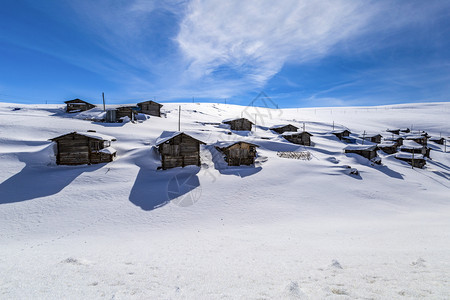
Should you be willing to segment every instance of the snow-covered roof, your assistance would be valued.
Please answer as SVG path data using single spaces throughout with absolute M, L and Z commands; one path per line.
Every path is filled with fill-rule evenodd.
M 105 148 L 104 148 L 98 151 L 98 152 L 110 154 L 113 154 L 117 152 L 117 150 L 112 147 L 107 147 Z
M 346 131 L 351 132 L 347 129 L 342 129 L 344 130 L 334 130 L 330 132 L 334 134 L 338 133 L 342 133 Z
M 383 141 L 383 142 L 378 144 L 377 146 L 382 148 L 383 147 L 392 147 L 396 145 L 396 143 L 395 142 L 387 141 Z
M 376 145 L 349 145 L 345 147 L 344 150 L 356 151 L 357 150 L 363 150 L 372 151 L 376 149 Z
M 403 140 L 403 145 L 399 148 L 404 149 L 420 149 L 424 147 L 423 145 L 419 144 L 412 140 L 405 140 L 404 142 Z
M 398 158 L 411 159 L 413 158 L 413 154 L 412 153 L 408 153 L 403 152 L 395 154 L 395 157 Z M 414 159 L 424 159 L 424 158 L 422 154 L 414 154 Z
M 71 134 L 76 134 L 85 136 L 91 138 L 99 140 L 108 141 L 116 141 L 116 138 L 112 136 L 107 135 L 98 133 L 96 132 L 73 132 L 66 134 L 56 137 L 50 140 L 55 140 L 64 136 Z
M 298 129 L 300 127 L 295 126 L 291 124 L 278 124 L 280 125 L 275 125 L 269 128 L 270 129 L 275 129 L 282 128 L 288 126 L 292 126 Z
M 426 137 L 425 136 L 419 135 L 406 135 L 404 138 L 408 140 L 418 139 L 422 139 Z
M 444 137 L 436 137 L 438 136 L 435 137 L 433 136 L 428 139 L 432 141 L 437 141 L 445 139 Z
M 371 138 L 379 136 L 381 136 L 381 134 L 377 133 L 366 133 L 364 134 L 364 133 L 360 135 L 363 136 L 365 138 Z
M 198 140 L 185 132 L 181 131 L 163 131 L 156 141 L 156 146 L 158 146 L 175 137 L 179 135 L 184 134 Z M 205 143 L 199 140 L 201 143 L 205 144 Z
M 243 140 L 237 140 L 235 141 L 219 141 L 214 144 L 215 147 L 222 148 L 227 148 L 233 145 L 240 143 L 245 143 L 258 147 L 260 146 Z
M 298 135 L 307 134 L 311 136 L 313 135 L 308 132 L 304 131 L 301 132 L 286 132 L 282 133 L 282 136 L 287 136 Z
M 244 119 L 248 120 L 250 123 L 254 124 L 254 123 L 247 119 L 242 117 L 239 117 L 235 118 L 231 118 L 225 119 L 221 122 L 224 123 L 225 123 L 237 120 Z

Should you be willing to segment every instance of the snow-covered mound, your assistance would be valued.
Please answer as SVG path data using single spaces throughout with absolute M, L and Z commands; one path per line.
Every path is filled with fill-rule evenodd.
M 61 105 L 24 105 L 2 103 L 0 111 L 0 298 L 11 299 L 89 299 L 94 298 L 181 299 L 275 299 L 370 298 L 381 299 L 418 298 L 445 299 L 449 294 L 450 262 L 450 149 L 445 153 L 445 145 L 429 142 L 430 158 L 423 169 L 413 168 L 406 162 L 380 151 L 381 166 L 357 154 L 344 154 L 347 145 L 332 134 L 333 130 L 348 129 L 359 145 L 364 132 L 378 133 L 389 139 L 388 128 L 410 128 L 413 134 L 424 131 L 433 136 L 449 136 L 450 103 L 413 104 L 375 107 L 276 109 L 217 104 L 164 104 L 165 117 L 145 117 L 134 123 L 101 123 L 102 108 L 67 115 Z M 116 160 L 107 164 L 72 166 L 55 165 L 55 147 L 49 139 L 71 132 L 88 130 L 115 137 Z M 178 131 L 178 105 L 182 105 L 181 130 L 206 143 L 201 149 L 201 165 L 159 171 L 159 155 L 154 146 L 162 131 Z M 212 144 L 243 140 L 259 145 L 254 166 L 228 167 Z M 312 147 L 292 144 L 268 128 L 278 124 L 291 124 L 312 133 Z M 256 124 L 252 131 L 238 132 L 220 124 L 223 119 L 246 117 Z M 308 153 L 308 159 L 293 159 L 298 152 Z

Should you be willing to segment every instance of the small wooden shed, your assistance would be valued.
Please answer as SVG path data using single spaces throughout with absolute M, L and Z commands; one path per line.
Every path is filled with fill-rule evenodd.
M 395 155 L 395 157 L 396 159 L 404 161 L 408 163 L 414 167 L 422 168 L 426 165 L 426 161 L 423 155 L 419 154 L 405 153 L 399 153 Z
M 400 132 L 407 133 L 411 132 L 410 131 L 410 129 L 408 128 L 407 128 L 400 129 Z
M 163 170 L 176 167 L 184 167 L 188 165 L 195 165 L 200 166 L 200 145 L 205 143 L 183 132 L 164 131 L 156 141 L 156 145 L 161 156 L 162 168 Z
M 430 158 L 430 151 L 431 149 L 412 140 L 407 140 L 405 141 L 404 141 L 402 146 L 400 147 L 400 151 L 403 152 L 418 154 L 420 154 L 426 157 Z
M 295 144 L 303 145 L 307 146 L 311 146 L 311 138 L 309 137 L 314 136 L 308 132 L 304 131 L 302 132 L 286 132 L 282 134 L 282 137 L 291 142 Z
M 428 139 L 426 135 L 408 135 L 404 138 L 407 140 L 411 140 L 415 142 L 425 146 L 427 145 L 427 141 Z
M 377 147 L 381 150 L 388 154 L 392 154 L 397 152 L 397 146 L 396 142 L 392 141 L 383 141 L 383 142 L 378 144 Z
M 381 143 L 382 136 L 380 135 L 382 134 L 363 134 L 362 139 L 366 141 L 369 141 L 373 143 Z
M 387 129 L 386 132 L 389 132 L 393 134 L 398 135 L 400 134 L 400 129 Z
M 346 129 L 344 130 L 335 130 L 331 132 L 333 134 L 341 140 L 342 140 L 343 137 L 350 137 L 348 136 L 352 133 L 348 130 Z
M 69 113 L 73 113 L 82 111 L 86 111 L 91 109 L 95 107 L 96 106 L 92 104 L 77 98 L 78 99 L 76 99 L 65 101 L 66 105 L 66 112 Z
M 147 101 L 146 101 L 138 103 L 137 106 L 138 106 L 141 113 L 147 114 L 153 116 L 161 117 L 161 108 L 163 105 L 158 103 L 151 100 Z
M 59 165 L 70 165 L 93 164 L 111 162 L 116 156 L 116 150 L 110 146 L 112 141 L 116 141 L 116 138 L 106 135 L 97 133 L 94 131 L 89 132 L 73 132 L 50 139 L 57 144 L 56 151 L 56 163 Z
M 230 125 L 230 129 L 232 130 L 239 131 L 250 131 L 252 130 L 252 126 L 254 123 L 249 120 L 245 118 L 234 118 L 230 119 L 227 119 L 222 121 L 222 123 Z
M 443 145 L 445 141 L 445 138 L 443 137 L 430 137 L 429 140 L 435 143 Z
M 285 124 L 281 125 L 276 125 L 271 127 L 270 130 L 272 130 L 278 133 L 278 134 L 282 134 L 286 132 L 297 132 L 299 128 L 291 124 Z
M 395 142 L 397 147 L 401 146 L 402 144 L 403 146 L 403 142 L 404 138 L 400 136 L 394 136 L 392 137 L 384 138 L 384 141 L 390 141 Z
M 132 121 L 136 119 L 137 112 L 138 108 L 137 106 L 121 106 L 114 109 L 108 109 L 106 112 L 105 122 L 111 123 L 122 122 L 123 122 L 124 118 L 128 118 Z
M 370 160 L 376 157 L 377 155 L 377 151 L 376 153 L 377 146 L 375 145 L 350 145 L 344 148 L 345 153 L 353 153 L 358 154 Z
M 214 147 L 225 155 L 225 160 L 228 164 L 230 166 L 250 165 L 254 164 L 255 158 L 257 153 L 256 148 L 260 146 L 254 144 L 243 141 L 233 141 L 229 142 L 226 141 L 222 142 L 218 142 Z

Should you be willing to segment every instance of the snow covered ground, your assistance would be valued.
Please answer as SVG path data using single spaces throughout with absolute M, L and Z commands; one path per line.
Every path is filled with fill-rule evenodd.
M 78 114 L 65 114 L 62 105 L 24 105 L 2 103 L 0 109 L 0 299 L 129 299 L 449 299 L 450 292 L 450 148 L 444 154 L 444 146 L 432 143 L 431 158 L 424 169 L 412 168 L 407 164 L 379 151 L 383 165 L 374 165 L 358 155 L 342 153 L 345 145 L 329 132 L 334 129 L 348 128 L 352 133 L 379 132 L 387 137 L 386 128 L 411 128 L 425 131 L 434 136 L 449 136 L 450 103 L 417 104 L 373 107 L 274 109 L 217 104 L 182 104 L 181 129 L 209 144 L 222 140 L 243 139 L 259 145 L 257 163 L 251 167 L 227 167 L 212 146 L 202 146 L 202 166 L 158 171 L 158 156 L 152 147 L 163 130 L 178 130 L 178 104 L 164 104 L 165 118 L 152 117 L 140 123 L 111 124 L 89 121 L 103 112 L 98 108 Z M 109 164 L 74 166 L 58 166 L 54 164 L 53 146 L 48 139 L 73 131 L 90 130 L 116 137 L 117 160 Z M 313 147 L 293 145 L 267 129 L 272 125 L 291 123 L 312 133 Z M 256 119 L 257 127 L 252 132 L 228 135 L 225 127 L 216 124 L 224 119 L 240 116 Z M 278 157 L 277 151 L 306 151 L 310 151 L 312 160 L 301 160 Z M 357 168 L 359 175 L 349 175 L 350 168 Z

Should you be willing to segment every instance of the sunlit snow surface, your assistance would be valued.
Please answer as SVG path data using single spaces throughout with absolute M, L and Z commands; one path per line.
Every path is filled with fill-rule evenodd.
M 87 121 L 102 114 L 99 108 L 83 113 L 65 114 L 62 106 L 6 104 L 0 105 L 0 299 L 158 299 L 419 299 L 448 299 L 450 292 L 450 148 L 444 153 L 444 146 L 430 142 L 431 157 L 425 169 L 412 169 L 408 164 L 378 150 L 383 165 L 371 165 L 369 161 L 354 154 L 344 154 L 345 144 L 329 133 L 334 129 L 347 129 L 361 136 L 365 131 L 391 137 L 386 128 L 410 128 L 427 131 L 432 136 L 449 136 L 450 103 L 415 104 L 367 108 L 273 109 L 216 104 L 182 104 L 180 129 L 210 145 L 223 140 L 243 140 L 259 145 L 257 162 L 251 167 L 227 167 L 220 153 L 212 146 L 202 146 L 202 166 L 161 170 L 157 152 L 152 147 L 162 131 L 178 130 L 178 104 L 163 104 L 168 117 L 152 117 L 140 123 L 110 124 Z M 118 138 L 112 145 L 117 151 L 117 158 L 113 163 L 87 166 L 55 166 L 53 144 L 47 140 L 69 132 L 92 130 Z M 313 148 L 291 144 L 267 128 L 279 124 L 292 124 L 302 129 L 304 121 L 306 130 L 312 134 Z M 258 127 L 251 132 L 228 134 L 227 126 L 218 125 L 222 119 L 241 117 L 250 118 Z M 310 151 L 312 160 L 302 160 L 279 157 L 277 151 Z M 359 175 L 350 175 L 352 169 L 358 169 Z

